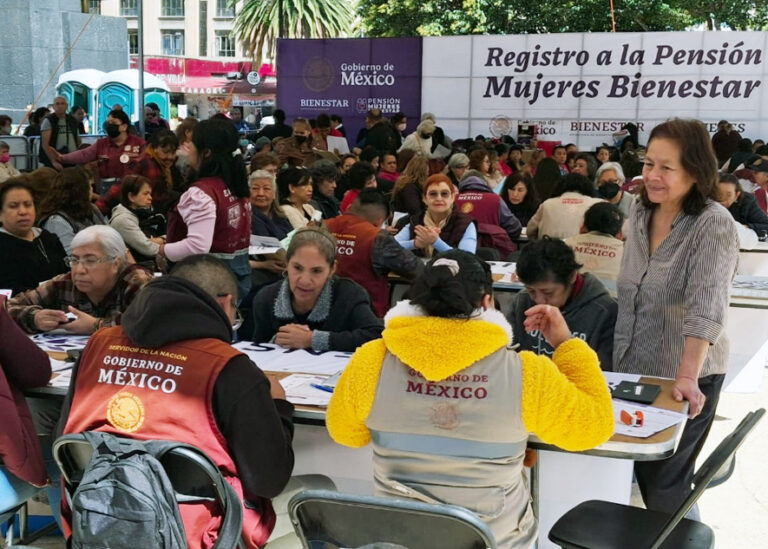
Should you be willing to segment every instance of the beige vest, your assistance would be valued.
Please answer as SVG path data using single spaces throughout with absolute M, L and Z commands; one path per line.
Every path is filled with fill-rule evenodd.
M 620 270 L 623 254 L 624 242 L 609 235 L 594 232 L 580 234 L 564 240 L 574 251 L 577 262 L 583 265 L 581 272 L 587 272 L 592 274 L 604 283 L 613 297 L 616 297 L 616 282 Z
M 500 548 L 529 548 L 537 535 L 536 521 L 530 505 L 530 492 L 522 468 L 528 434 L 523 423 L 521 412 L 521 362 L 516 352 L 500 349 L 482 360 L 442 381 L 430 382 L 390 353 L 385 356 L 373 406 L 366 423 L 371 432 L 374 450 L 374 474 L 377 493 L 397 497 L 408 497 L 431 503 L 447 503 L 459 505 L 474 512 L 491 527 Z

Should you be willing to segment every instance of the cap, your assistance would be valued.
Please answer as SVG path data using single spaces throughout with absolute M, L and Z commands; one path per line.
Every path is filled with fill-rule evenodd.
M 768 173 L 768 161 L 762 158 L 758 158 L 748 165 L 748 168 L 754 172 L 763 172 Z

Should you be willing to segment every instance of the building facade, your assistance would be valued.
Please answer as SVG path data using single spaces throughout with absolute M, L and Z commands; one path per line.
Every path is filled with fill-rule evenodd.
M 106 72 L 128 68 L 128 50 L 124 37 L 126 33 L 126 22 L 122 19 L 82 13 L 81 0 L 2 0 L 3 31 L 0 35 L 0 65 L 4 70 L 5 77 L 0 82 L 0 113 L 10 115 L 15 126 L 23 120 L 28 106 L 36 107 L 50 104 L 54 96 L 59 74 L 77 69 L 95 68 Z
M 144 56 L 172 56 L 226 61 L 247 59 L 242 44 L 238 44 L 232 34 L 235 10 L 229 7 L 230 0 L 145 0 L 143 4 Z M 127 27 L 126 41 L 129 54 L 138 54 L 138 0 L 86 0 L 87 4 L 86 9 L 97 11 L 102 15 L 125 18 Z

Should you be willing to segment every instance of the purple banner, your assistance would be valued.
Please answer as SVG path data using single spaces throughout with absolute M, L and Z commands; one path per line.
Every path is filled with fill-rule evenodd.
M 278 40 L 277 69 L 277 106 L 286 112 L 288 124 L 294 117 L 315 118 L 319 113 L 337 114 L 342 118 L 350 148 L 355 147 L 357 132 L 365 126 L 366 112 L 372 108 L 379 108 L 387 118 L 402 110 L 408 117 L 408 127 L 411 132 L 418 122 L 421 112 L 421 76 L 422 40 L 419 36 L 410 38 Z

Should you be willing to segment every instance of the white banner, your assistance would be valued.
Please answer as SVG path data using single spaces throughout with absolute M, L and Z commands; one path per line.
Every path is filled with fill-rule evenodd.
M 447 135 L 456 138 L 482 134 L 486 136 L 508 132 L 515 138 L 518 122 L 531 122 L 540 125 L 539 140 L 574 142 L 584 149 L 612 141 L 612 136 L 626 121 L 639 125 L 640 141 L 645 141 L 654 125 L 670 117 L 698 118 L 714 133 L 718 120 L 728 119 L 745 138 L 768 137 L 768 32 L 675 32 L 670 33 L 601 33 L 489 36 L 431 37 L 423 38 L 422 91 L 422 111 L 434 113 Z

